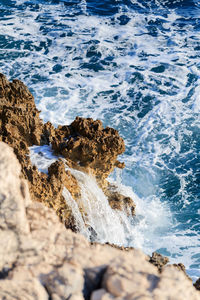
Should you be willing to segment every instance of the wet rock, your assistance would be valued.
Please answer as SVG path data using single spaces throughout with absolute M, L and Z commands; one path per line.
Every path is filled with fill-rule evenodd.
M 107 186 L 102 187 L 105 194 L 108 198 L 109 203 L 111 207 L 111 208 L 120 210 L 125 211 L 127 215 L 135 215 L 135 210 L 136 206 L 132 198 L 131 198 L 127 196 L 123 195 L 118 191 L 116 186 L 112 184 L 108 183 Z
M 153 252 L 151 258 L 150 256 L 149 262 L 151 263 L 158 268 L 159 272 L 161 272 L 163 267 L 169 262 L 169 261 L 168 257 L 163 256 L 160 254 L 156 252 Z
M 120 246 L 106 242 L 105 244 L 109 245 L 110 246 L 123 251 L 127 251 L 127 252 L 132 250 L 136 248 L 132 247 L 128 247 Z
M 98 181 L 102 186 L 104 180 L 113 170 L 116 165 L 121 167 L 125 166 L 117 161 L 117 156 L 125 151 L 125 147 L 123 139 L 119 135 L 118 131 L 112 128 L 107 127 L 104 129 L 101 121 L 95 121 L 90 118 L 85 119 L 85 118 L 76 117 L 75 121 L 69 126 L 60 126 L 55 130 L 56 136 L 52 141 L 52 146 L 56 153 L 62 154 L 71 164 L 77 168 L 83 168 L 93 173 L 96 177 Z

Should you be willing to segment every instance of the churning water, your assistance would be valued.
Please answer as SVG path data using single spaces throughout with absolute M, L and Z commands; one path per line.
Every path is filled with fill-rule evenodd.
M 77 116 L 100 118 L 104 124 L 118 129 L 126 144 L 126 152 L 121 158 L 126 164 L 126 168 L 120 173 L 113 174 L 110 180 L 116 180 L 120 189 L 133 195 L 137 206 L 137 216 L 131 225 L 132 238 L 128 237 L 129 245 L 139 247 L 148 253 L 156 250 L 170 257 L 171 261 L 179 261 L 184 262 L 190 274 L 200 275 L 200 256 L 199 252 L 200 240 L 200 116 L 200 5 L 198 0 L 101 0 L 31 0 L 0 0 L 0 70 L 11 79 L 17 77 L 26 83 L 31 89 L 42 117 L 46 121 L 50 120 L 54 125 L 69 123 Z

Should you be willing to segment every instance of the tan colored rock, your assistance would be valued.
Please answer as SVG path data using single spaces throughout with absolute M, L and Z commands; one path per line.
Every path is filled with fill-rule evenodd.
M 13 264 L 16 262 L 19 252 L 19 245 L 18 238 L 14 231 L 8 230 L 0 230 L 0 238 L 1 242 L 0 253 L 0 270 L 3 270 L 3 271 L 12 268 Z
M 49 296 L 46 291 L 44 287 L 40 282 L 38 278 L 32 276 L 32 275 L 27 268 L 20 267 L 13 270 L 6 279 L 2 280 L 0 280 L 0 299 L 3 300 L 48 300 Z
M 22 233 L 28 233 L 28 225 L 25 212 L 24 203 L 25 197 L 27 202 L 31 201 L 28 199 L 29 195 L 25 181 L 19 178 L 21 171 L 21 169 L 16 158 L 13 154 L 13 150 L 4 143 L 0 142 L 1 151 L 0 154 L 0 200 L 1 198 L 0 207 L 0 228 L 3 229 L 12 228 L 21 232 Z
M 42 281 L 44 285 L 53 299 L 60 299 L 64 300 L 68 298 L 72 295 L 82 295 L 82 291 L 84 286 L 84 282 L 83 271 L 82 269 L 72 265 L 72 264 L 65 262 L 64 262 L 62 266 L 60 268 L 56 268 L 48 274 L 43 275 L 42 277 Z
M 185 275 L 182 271 L 171 265 L 163 268 L 161 274 L 159 274 L 155 267 L 151 266 L 146 260 L 147 259 L 138 252 L 134 252 L 134 260 L 129 260 L 127 256 L 121 258 L 117 257 L 110 263 L 104 276 L 103 283 L 104 289 L 114 297 L 119 297 L 123 299 L 139 299 L 172 300 L 191 299 L 195 300 L 200 299 L 200 293 L 195 293 L 190 280 Z
M 158 300 L 162 299 L 177 300 L 189 299 L 194 300 L 199 300 L 200 298 L 200 293 L 198 292 L 194 293 L 194 290 L 193 290 L 191 281 L 187 278 L 185 276 L 183 272 L 179 270 L 172 266 L 168 266 L 163 269 L 163 270 L 159 281 L 156 287 L 153 291 L 153 299 Z
M 77 116 L 70 126 L 59 126 L 55 131 L 55 136 L 52 140 L 52 146 L 54 150 L 58 153 L 62 154 L 67 160 L 71 161 L 73 166 L 88 169 L 94 174 L 99 182 L 102 182 L 113 170 L 116 165 L 122 167 L 124 167 L 117 160 L 117 156 L 125 151 L 125 147 L 123 139 L 119 135 L 118 131 L 112 128 L 108 127 L 104 129 L 101 121 L 97 120 L 97 122 L 90 118 L 85 119 Z
M 138 290 L 145 291 L 150 289 L 152 285 L 156 284 L 158 280 L 158 273 L 155 267 L 151 266 L 147 261 L 145 256 L 139 251 L 134 251 L 134 259 L 130 261 L 128 256 L 124 256 L 122 259 L 118 257 L 112 261 L 107 270 L 104 277 L 104 285 L 107 291 L 116 297 L 126 297 Z

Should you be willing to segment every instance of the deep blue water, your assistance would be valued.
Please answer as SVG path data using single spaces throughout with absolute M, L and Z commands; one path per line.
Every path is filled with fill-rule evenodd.
M 76 115 L 101 119 L 104 124 L 117 128 L 125 140 L 127 152 L 120 158 L 126 162 L 126 167 L 120 175 L 122 182 L 130 186 L 138 197 L 138 218 L 136 225 L 138 236 L 135 246 L 141 247 L 147 252 L 158 250 L 172 259 L 184 262 L 191 273 L 199 274 L 200 264 L 199 248 L 200 244 L 200 126 L 199 111 L 200 107 L 200 1 L 170 1 L 158 0 L 141 1 L 137 0 L 111 1 L 74 0 L 70 1 L 27 1 L 23 0 L 9 1 L 0 0 L 0 70 L 7 75 L 9 79 L 19 78 L 29 86 L 35 97 L 37 105 L 44 120 L 49 120 L 55 124 L 70 123 Z

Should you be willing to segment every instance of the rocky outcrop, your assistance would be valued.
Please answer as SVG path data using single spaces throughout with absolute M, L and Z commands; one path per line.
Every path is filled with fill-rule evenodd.
M 166 257 L 156 252 L 153 252 L 151 257 L 149 258 L 149 262 L 153 264 L 153 265 L 157 267 L 159 272 L 162 272 L 163 268 L 169 261 L 168 257 Z
M 113 170 L 115 166 L 120 167 L 124 167 L 124 164 L 120 164 L 117 160 L 117 156 L 125 151 L 125 147 L 123 139 L 119 135 L 117 130 L 108 127 L 104 129 L 101 121 L 95 121 L 91 118 L 83 119 L 85 118 L 76 117 L 75 121 L 69 126 L 59 126 L 55 131 L 55 135 L 52 139 L 52 147 L 56 153 L 63 155 L 71 165 L 75 167 L 87 169 L 94 174 L 99 183 L 104 186 L 103 181 Z
M 167 300 L 198 300 L 200 295 L 183 273 L 172 266 L 163 267 L 162 273 L 158 272 L 157 267 L 148 262 L 149 258 L 140 251 L 135 249 L 124 251 L 108 245 L 91 244 L 82 236 L 67 230 L 57 217 L 53 209 L 49 208 L 38 202 L 31 202 L 27 182 L 21 178 L 20 166 L 10 147 L 0 141 L 0 233 L 1 239 L 0 262 L 0 299 L 9 300 L 45 300 L 49 299 L 56 300 L 77 300 L 90 299 L 94 300 L 117 299 L 133 300 L 144 299 Z
M 125 165 L 117 160 L 117 156 L 125 151 L 124 141 L 119 135 L 117 131 L 109 127 L 103 128 L 101 121 L 95 121 L 89 118 L 87 119 L 77 117 L 71 125 L 54 127 L 50 122 L 44 124 L 39 117 L 39 112 L 35 105 L 33 96 L 25 85 L 19 80 L 8 81 L 4 75 L 0 74 L 0 141 L 5 142 L 13 148 L 22 167 L 22 173 L 24 178 L 28 180 L 31 198 L 44 203 L 49 207 L 53 207 L 59 216 L 61 221 L 65 222 L 67 227 L 73 228 L 73 218 L 71 210 L 67 205 L 62 193 L 65 186 L 76 200 L 81 197 L 78 182 L 70 172 L 66 171 L 64 163 L 60 160 L 50 166 L 48 174 L 40 173 L 36 167 L 32 165 L 29 156 L 29 147 L 33 145 L 40 145 L 51 144 L 56 154 L 64 156 L 67 160 L 67 164 L 72 167 L 93 174 L 96 178 L 99 184 L 107 193 L 112 208 L 117 209 L 131 208 L 131 213 L 134 214 L 135 208 L 133 200 L 116 193 L 110 189 L 106 178 L 115 167 L 122 167 Z
M 107 185 L 104 187 L 102 187 L 103 190 L 108 199 L 111 208 L 125 211 L 127 215 L 134 215 L 136 206 L 132 198 L 125 196 L 120 193 L 119 192 L 117 186 L 113 184 L 107 182 Z

